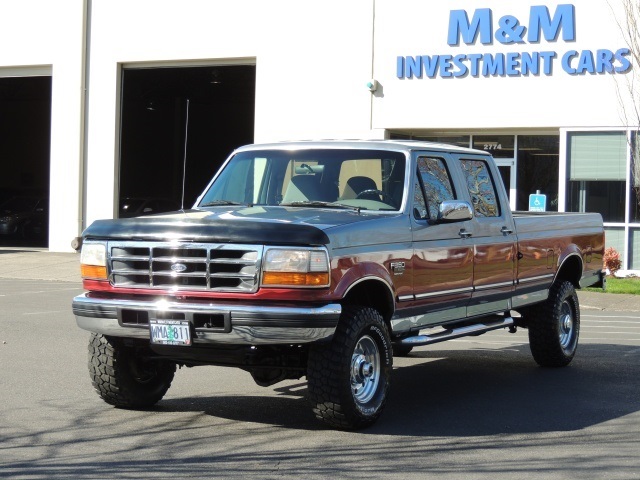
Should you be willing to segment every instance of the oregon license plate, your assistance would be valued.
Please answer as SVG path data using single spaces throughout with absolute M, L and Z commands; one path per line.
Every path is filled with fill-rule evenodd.
M 187 346 L 191 345 L 191 336 L 190 325 L 188 321 L 182 320 L 149 319 L 150 337 L 152 344 L 169 345 Z

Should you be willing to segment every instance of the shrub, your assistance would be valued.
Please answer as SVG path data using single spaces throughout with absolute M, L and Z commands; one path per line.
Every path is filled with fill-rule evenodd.
M 616 271 L 620 269 L 622 265 L 620 258 L 620 253 L 612 247 L 608 247 L 610 248 L 606 248 L 603 258 L 603 266 L 609 274 L 614 275 Z

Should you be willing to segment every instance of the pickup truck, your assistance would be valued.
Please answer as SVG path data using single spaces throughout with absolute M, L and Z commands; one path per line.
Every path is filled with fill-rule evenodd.
M 215 365 L 242 368 L 262 387 L 307 376 L 307 395 L 316 418 L 338 429 L 358 429 L 374 424 L 384 409 L 391 383 L 393 356 L 407 355 L 416 347 L 499 329 L 527 329 L 532 358 L 542 367 L 560 367 L 571 363 L 578 345 L 580 313 L 576 289 L 591 285 L 606 286 L 603 272 L 604 234 L 601 215 L 592 213 L 512 212 L 497 168 L 487 152 L 425 142 L 401 141 L 322 141 L 247 145 L 232 152 L 191 209 L 145 217 L 95 221 L 83 232 L 81 258 L 84 294 L 73 299 L 72 308 L 79 327 L 92 332 L 89 343 L 89 372 L 95 390 L 106 403 L 123 408 L 147 408 L 160 401 L 170 387 L 177 366 Z

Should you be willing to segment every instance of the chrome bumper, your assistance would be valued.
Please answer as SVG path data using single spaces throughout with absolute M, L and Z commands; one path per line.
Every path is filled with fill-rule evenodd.
M 313 342 L 331 338 L 335 331 L 341 312 L 341 307 L 338 303 L 309 308 L 282 306 L 254 306 L 223 304 L 204 302 L 200 303 L 160 300 L 149 301 L 96 298 L 84 294 L 74 298 L 72 305 L 77 324 L 80 328 L 109 336 L 149 339 L 148 318 L 156 318 L 179 317 L 191 321 L 194 345 L 221 344 L 254 345 L 296 344 Z M 214 326 L 197 326 L 197 318 L 216 317 L 221 321 Z M 132 323 L 130 318 L 135 318 L 137 323 Z

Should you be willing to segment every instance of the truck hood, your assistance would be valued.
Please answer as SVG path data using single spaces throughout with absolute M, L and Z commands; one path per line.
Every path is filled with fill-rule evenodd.
M 102 239 L 125 240 L 184 241 L 226 243 L 251 243 L 289 245 L 328 245 L 330 241 L 327 231 L 334 227 L 350 224 L 381 219 L 381 215 L 355 211 L 317 208 L 279 207 L 229 207 L 225 206 L 132 218 L 111 220 L 96 220 L 83 233 L 83 239 Z

